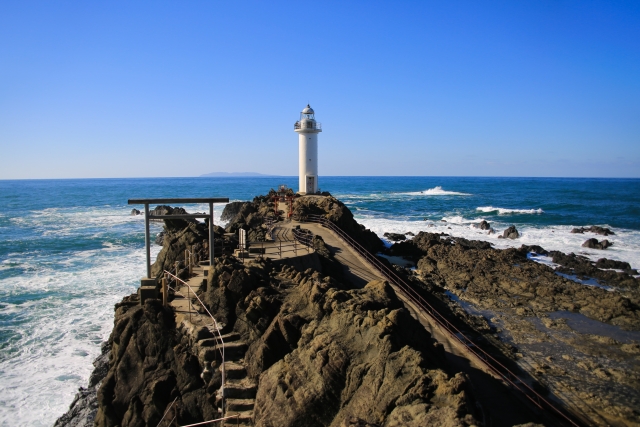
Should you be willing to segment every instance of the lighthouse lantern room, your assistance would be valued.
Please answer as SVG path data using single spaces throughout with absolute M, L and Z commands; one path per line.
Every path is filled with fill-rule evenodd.
M 318 133 L 322 131 L 320 123 L 316 121 L 314 111 L 309 104 L 300 112 L 300 118 L 294 125 L 294 131 L 298 133 L 299 137 L 299 194 L 314 194 L 318 192 L 318 162 L 317 147 Z

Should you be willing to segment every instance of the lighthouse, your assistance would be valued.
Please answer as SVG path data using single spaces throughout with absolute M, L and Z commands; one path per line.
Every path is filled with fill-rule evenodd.
M 299 194 L 313 194 L 318 192 L 318 151 L 317 147 L 318 133 L 322 131 L 321 126 L 315 119 L 314 111 L 309 104 L 300 112 L 300 119 L 294 125 L 294 131 L 298 133 L 299 137 Z

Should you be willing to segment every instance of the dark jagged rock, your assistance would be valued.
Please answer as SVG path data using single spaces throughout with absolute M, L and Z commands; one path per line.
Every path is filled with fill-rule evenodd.
M 631 268 L 630 263 L 615 260 L 611 260 L 606 258 L 601 258 L 596 262 L 595 267 L 602 269 L 611 269 L 630 270 Z
M 238 332 L 249 345 L 244 361 L 249 377 L 259 380 L 255 406 L 255 426 L 339 425 L 357 417 L 372 424 L 423 426 L 426 420 L 442 424 L 450 422 L 466 425 L 474 422 L 467 395 L 465 378 L 461 375 L 450 377 L 438 368 L 443 365 L 442 350 L 405 310 L 391 288 L 385 282 L 373 282 L 359 290 L 351 290 L 333 278 L 312 270 L 299 271 L 285 264 L 274 265 L 268 260 L 255 260 L 243 265 L 229 256 L 220 259 L 209 279 L 203 295 L 205 303 L 227 330 Z M 331 257 L 330 253 L 316 235 L 316 249 L 320 256 Z M 346 382 L 340 381 L 343 377 L 352 379 Z
M 520 235 L 515 226 L 510 226 L 504 231 L 502 236 L 498 237 L 505 238 L 514 239 L 519 238 Z
M 205 224 L 199 223 L 189 223 L 182 229 L 177 229 L 169 226 L 165 226 L 163 243 L 163 247 L 152 266 L 152 277 L 159 277 L 164 270 L 172 270 L 176 261 L 183 261 L 185 250 L 190 249 L 194 245 L 199 244 L 208 248 L 208 231 Z M 217 237 L 222 237 L 219 233 Z
M 163 308 L 159 300 L 146 300 L 144 306 L 119 305 L 116 309 L 114 328 L 109 339 L 111 354 L 108 372 L 98 392 L 98 410 L 95 422 L 96 427 L 117 426 L 146 426 L 157 425 L 174 399 L 179 410 L 179 418 L 181 423 L 191 423 L 215 418 L 216 410 L 206 397 L 205 385 L 200 377 L 200 368 L 197 360 L 178 340 L 173 313 L 170 308 Z
M 272 209 L 272 203 L 268 196 L 260 196 L 255 198 L 252 202 L 238 202 L 239 204 L 234 206 L 233 211 L 236 213 L 227 224 L 225 228 L 226 232 L 231 233 L 235 233 L 241 228 L 247 231 L 249 241 L 266 241 L 266 229 L 263 225 L 266 217 L 276 218 L 275 214 Z
M 467 249 L 489 249 L 492 247 L 491 243 L 485 241 L 473 240 L 469 240 L 464 238 L 454 237 L 449 240 Z
M 545 249 L 538 245 L 521 245 L 520 250 L 540 255 L 546 255 L 549 253 Z
M 158 233 L 155 240 L 155 243 L 160 246 L 163 246 L 164 242 L 165 233 L 166 232 L 162 231 Z
M 242 207 L 246 202 L 230 202 L 225 206 L 221 215 L 221 221 L 229 221 L 233 219 L 239 212 Z
M 604 227 L 596 226 L 590 226 L 592 227 L 587 227 L 573 228 L 570 233 L 577 234 L 582 234 L 585 232 L 592 232 L 597 234 L 606 236 L 611 235 L 615 235 L 615 233 L 608 228 Z
M 613 243 L 605 239 L 601 241 L 599 241 L 595 238 L 591 238 L 586 241 L 582 244 L 582 247 L 586 247 L 586 248 L 603 250 L 613 245 Z
M 406 240 L 406 235 L 397 233 L 392 233 L 386 232 L 382 235 L 389 240 L 394 242 Z
M 479 228 L 482 230 L 490 230 L 491 228 L 490 223 L 489 223 L 485 220 L 484 220 L 480 223 Z
M 131 216 L 136 216 L 141 214 L 141 212 L 137 209 L 133 208 L 131 212 Z
M 384 245 L 377 235 L 356 222 L 350 210 L 340 201 L 334 197 L 314 196 L 304 196 L 296 199 L 293 206 L 293 218 L 296 220 L 305 221 L 309 215 L 318 215 L 330 221 L 336 225 L 349 235 L 371 253 L 377 253 L 383 249 Z

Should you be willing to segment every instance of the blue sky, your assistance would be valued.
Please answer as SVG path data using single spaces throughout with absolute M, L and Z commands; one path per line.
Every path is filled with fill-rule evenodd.
M 292 129 L 301 109 L 310 101 L 324 130 L 319 139 L 319 175 L 399 175 L 640 177 L 640 2 L 604 1 L 473 1 L 230 2 L 4 1 L 0 3 L 0 179 L 97 177 L 196 176 L 213 171 L 297 175 L 297 136 Z

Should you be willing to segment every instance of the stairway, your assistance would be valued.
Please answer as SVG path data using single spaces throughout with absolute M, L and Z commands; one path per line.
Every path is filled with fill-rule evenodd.
M 225 416 L 230 417 L 237 415 L 237 419 L 230 419 L 225 423 L 229 426 L 253 426 L 253 410 L 257 388 L 257 384 L 247 377 L 247 373 L 244 364 L 244 359 L 248 346 L 235 331 L 221 336 L 224 343 L 225 366 L 225 386 L 224 390 L 226 407 Z M 211 368 L 212 362 L 220 359 L 221 346 L 214 336 L 217 332 L 213 329 L 212 325 L 204 325 L 209 321 L 204 319 L 195 311 L 204 312 L 198 303 L 194 303 L 190 313 L 187 295 L 192 299 L 193 293 L 187 294 L 187 287 L 183 286 L 179 289 L 183 295 L 178 295 L 170 302 L 176 313 L 176 321 L 183 333 L 190 338 L 192 352 L 198 357 L 200 366 L 204 367 L 202 374 L 203 379 L 207 384 L 212 376 Z M 197 291 L 206 279 L 205 270 L 209 270 L 208 265 L 193 266 L 194 276 L 187 281 L 193 290 Z M 222 411 L 221 390 L 217 390 L 215 399 L 220 415 Z M 226 330 L 226 325 L 218 324 L 222 331 Z
M 229 417 L 237 415 L 239 420 L 232 419 L 227 422 L 230 425 L 253 426 L 253 412 L 257 388 L 257 384 L 247 377 L 247 373 L 244 364 L 244 358 L 247 348 L 247 344 L 240 340 L 240 335 L 234 332 L 222 336 L 225 346 L 225 361 L 224 366 L 226 379 L 224 389 L 225 403 L 226 407 L 225 416 Z M 215 348 L 217 353 L 217 346 L 214 345 L 208 348 L 203 346 L 202 354 L 204 361 L 211 355 L 205 353 Z M 221 390 L 218 390 L 216 401 L 218 403 L 220 412 L 222 411 L 221 404 Z

